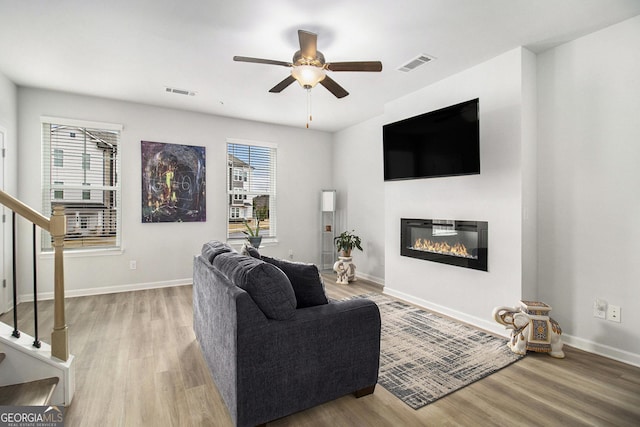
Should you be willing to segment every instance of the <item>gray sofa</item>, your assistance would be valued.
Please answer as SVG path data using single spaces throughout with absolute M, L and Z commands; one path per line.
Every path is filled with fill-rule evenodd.
M 380 314 L 377 306 L 366 298 L 343 301 L 328 301 L 321 286 L 315 266 L 265 258 L 240 255 L 224 243 L 214 241 L 204 244 L 202 253 L 194 258 L 193 295 L 194 330 L 216 385 L 236 426 L 253 426 L 263 424 L 353 392 L 358 397 L 373 393 L 378 376 L 380 340 Z

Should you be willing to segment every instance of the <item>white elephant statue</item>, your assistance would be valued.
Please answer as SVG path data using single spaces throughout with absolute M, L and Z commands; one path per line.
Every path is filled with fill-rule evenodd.
M 337 284 L 343 284 L 347 285 L 351 281 L 356 281 L 355 273 L 356 267 L 352 261 L 352 257 L 339 257 L 339 260 L 334 263 L 333 269 L 337 274 Z
M 543 303 L 535 303 L 527 301 L 521 301 L 522 307 L 515 308 L 509 307 L 496 307 L 493 311 L 493 316 L 496 321 L 511 330 L 510 340 L 508 346 L 514 353 L 524 355 L 527 351 L 544 352 L 555 358 L 564 358 L 563 345 L 560 326 L 556 321 L 548 316 L 549 306 Z

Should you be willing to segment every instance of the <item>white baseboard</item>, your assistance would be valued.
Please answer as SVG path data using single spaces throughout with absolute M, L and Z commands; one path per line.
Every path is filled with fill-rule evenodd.
M 635 366 L 640 367 L 640 355 L 616 348 L 594 342 L 562 333 L 562 338 L 564 343 L 573 347 L 592 353 L 596 354 L 615 360 Z
M 131 284 L 111 286 L 105 287 L 65 290 L 65 297 L 75 297 L 95 295 L 107 294 L 141 290 L 180 286 L 191 285 L 193 282 L 192 278 L 186 278 L 184 279 L 178 279 L 167 281 L 151 282 Z M 38 300 L 51 300 L 54 296 L 54 292 L 38 292 Z M 23 294 L 18 296 L 18 302 L 29 302 L 33 301 L 33 294 Z
M 369 281 L 381 286 L 382 287 L 384 287 L 384 279 L 364 273 L 356 272 L 356 274 L 357 278 L 361 278 L 365 280 Z
M 494 322 L 458 311 L 424 300 L 397 290 L 385 287 L 384 293 L 435 312 L 442 314 L 455 319 L 472 325 L 498 335 L 508 337 L 509 335 L 507 331 L 500 325 Z
M 442 314 L 475 326 L 501 336 L 508 337 L 510 333 L 500 325 L 495 322 L 473 316 L 454 310 L 450 309 L 393 289 L 385 288 L 384 293 L 411 303 Z M 640 367 L 640 355 L 636 354 L 612 347 L 562 333 L 562 338 L 563 342 L 568 345 L 579 349 L 625 363 Z

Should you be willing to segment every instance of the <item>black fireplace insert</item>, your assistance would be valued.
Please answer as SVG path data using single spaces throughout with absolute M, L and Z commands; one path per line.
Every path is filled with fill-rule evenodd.
M 401 221 L 401 255 L 426 260 L 484 271 L 488 271 L 488 250 L 487 246 L 488 222 L 478 221 L 441 220 L 431 219 L 403 219 Z

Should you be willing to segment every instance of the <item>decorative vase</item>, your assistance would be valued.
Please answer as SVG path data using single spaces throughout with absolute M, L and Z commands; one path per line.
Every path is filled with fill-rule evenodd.
M 262 240 L 262 236 L 248 236 L 247 238 L 250 243 L 254 248 L 258 249 L 260 246 Z
M 352 281 L 356 281 L 357 280 L 355 276 L 356 266 L 352 261 L 352 257 L 339 256 L 339 260 L 335 263 L 333 269 L 337 274 L 337 284 L 347 284 Z

